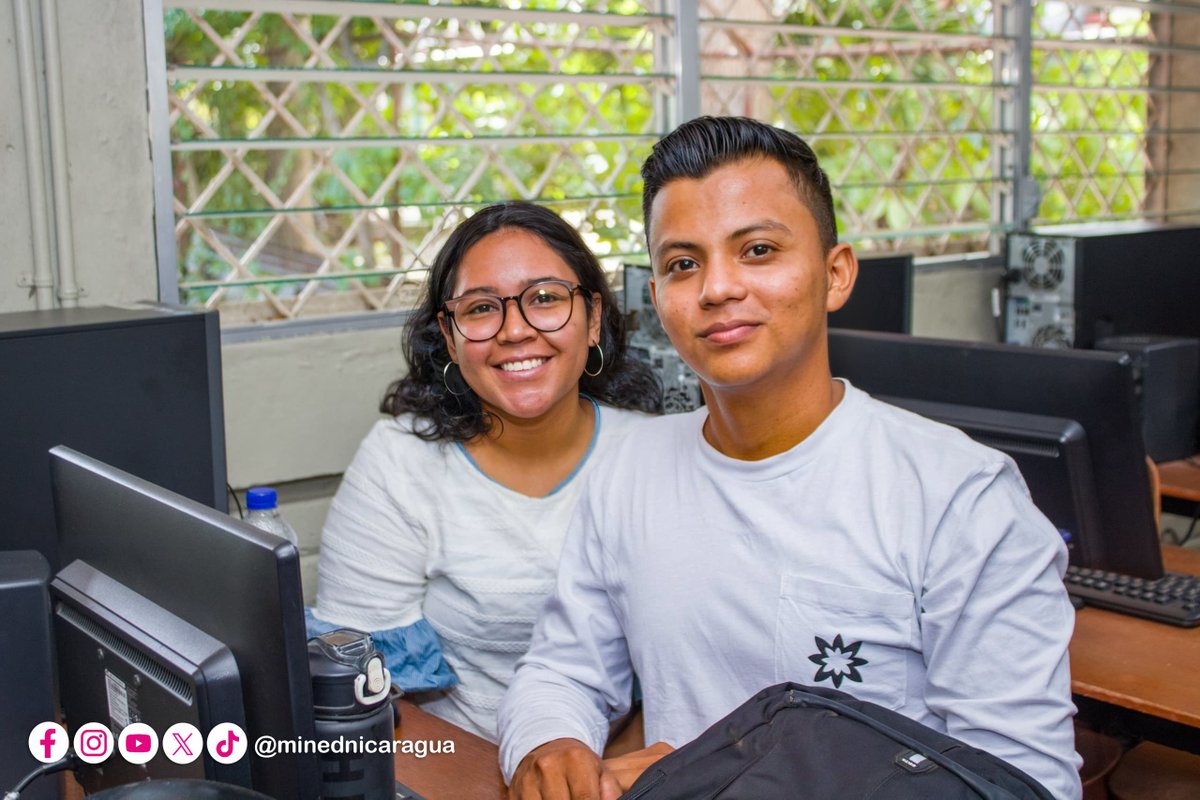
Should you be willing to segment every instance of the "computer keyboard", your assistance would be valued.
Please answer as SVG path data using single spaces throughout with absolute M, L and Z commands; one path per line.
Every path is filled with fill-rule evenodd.
M 1119 573 L 1070 566 L 1064 579 L 1068 593 L 1082 599 L 1086 604 L 1182 627 L 1194 627 L 1200 625 L 1200 577 L 1168 572 L 1161 578 L 1154 580 L 1139 578 Z

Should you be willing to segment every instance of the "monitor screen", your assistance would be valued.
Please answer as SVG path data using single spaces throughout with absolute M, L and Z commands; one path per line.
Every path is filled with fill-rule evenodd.
M 1193 225 L 1164 225 L 1141 221 L 1044 228 L 1055 235 L 1069 235 L 1073 227 L 1078 237 L 1075 264 L 1076 276 L 1072 302 L 1075 315 L 1075 347 L 1092 347 L 1097 340 L 1112 336 L 1150 334 L 1184 337 L 1200 337 L 1200 315 L 1195 314 L 1195 300 L 1200 294 L 1200 271 L 1197 267 L 1196 253 L 1200 243 L 1200 227 Z M 1155 278 L 1136 290 L 1130 291 L 1130 269 L 1153 268 Z
M 264 734 L 280 739 L 313 738 L 314 726 L 298 553 L 293 544 L 63 446 L 51 450 L 51 470 L 60 552 L 66 565 L 78 560 L 227 647 L 236 662 L 240 680 L 252 788 L 275 797 L 317 798 L 320 782 L 316 756 L 279 755 L 274 758 L 254 758 L 253 741 Z
M 1093 531 L 1082 530 L 1072 554 L 1076 565 L 1153 578 L 1162 575 L 1162 561 L 1139 417 L 1131 358 L 1122 353 L 1072 350 L 1048 350 L 1016 346 L 929 339 L 890 334 L 831 330 L 829 336 L 831 371 L 871 394 L 1053 417 L 1077 422 L 1085 432 L 1098 511 Z
M 829 314 L 828 323 L 831 328 L 836 328 L 901 333 L 909 333 L 911 328 L 912 284 L 913 257 L 907 254 L 879 256 L 864 256 L 859 258 L 859 271 L 851 296 L 841 309 Z

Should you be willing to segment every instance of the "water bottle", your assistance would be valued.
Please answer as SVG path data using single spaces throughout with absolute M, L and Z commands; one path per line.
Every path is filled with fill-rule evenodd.
M 277 494 L 275 489 L 267 487 L 254 487 L 247 490 L 246 495 L 247 514 L 243 520 L 254 526 L 286 539 L 295 545 L 299 547 L 298 535 L 288 522 L 281 515 L 277 506 Z
M 350 740 L 391 742 L 394 735 L 394 709 L 390 699 L 390 677 L 380 653 L 375 648 L 369 634 L 351 629 L 338 629 L 308 640 L 309 665 L 312 682 L 316 739 L 331 742 L 327 752 L 320 754 L 322 781 L 321 797 L 327 800 L 338 798 L 360 798 L 364 800 L 393 800 L 396 792 L 393 757 L 389 751 L 365 752 L 370 748 L 345 746 Z

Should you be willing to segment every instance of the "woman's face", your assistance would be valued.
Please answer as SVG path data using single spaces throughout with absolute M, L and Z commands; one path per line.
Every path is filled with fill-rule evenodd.
M 480 399 L 485 410 L 511 419 L 538 419 L 562 404 L 577 402 L 579 378 L 586 363 L 588 348 L 600 339 L 599 297 L 585 297 L 581 291 L 570 296 L 571 318 L 561 329 L 551 332 L 540 331 L 525 321 L 514 300 L 505 301 L 504 323 L 496 335 L 485 341 L 468 341 L 444 313 L 440 318 L 451 359 L 458 363 L 463 377 Z M 518 295 L 531 285 L 546 280 L 560 280 L 576 286 L 579 279 L 563 259 L 538 236 L 520 228 L 507 228 L 491 233 L 468 249 L 459 265 L 450 297 L 455 298 L 477 293 L 502 297 Z M 468 312 L 467 303 L 459 303 L 455 311 L 460 318 Z M 585 303 L 592 303 L 592 313 L 588 315 Z

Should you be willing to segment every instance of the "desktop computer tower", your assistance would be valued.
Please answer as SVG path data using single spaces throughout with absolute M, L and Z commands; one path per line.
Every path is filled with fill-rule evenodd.
M 12 789 L 20 780 L 40 766 L 31 753 L 28 742 L 32 729 L 40 723 L 57 720 L 54 673 L 54 650 L 51 635 L 51 610 L 48 589 L 50 570 L 46 560 L 37 551 L 0 551 L 0 637 L 4 650 L 0 665 L 0 794 Z M 26 800 L 50 800 L 58 797 L 58 775 L 39 778 L 20 795 Z
M 1196 299 L 1200 297 L 1200 227 L 1170 226 L 1139 223 L 1093 224 L 1039 228 L 1036 232 L 1010 234 L 1007 241 L 1008 286 L 1005 313 L 1006 343 L 1048 347 L 1094 347 L 1097 340 L 1118 335 L 1153 335 L 1200 337 L 1200 314 L 1196 314 Z
M 1151 459 L 1159 463 L 1185 458 L 1200 450 L 1197 437 L 1200 420 L 1200 339 L 1159 336 L 1118 336 L 1101 339 L 1096 342 L 1096 349 L 1127 352 L 1133 360 L 1139 407 L 1143 421 L 1143 435 L 1147 452 Z
M 62 444 L 217 509 L 227 511 L 225 446 L 218 314 L 172 307 L 146 306 L 82 308 L 0 314 L 0 486 L 0 550 L 38 550 L 56 571 L 60 567 L 50 485 L 50 448 Z
M 645 265 L 625 264 L 623 268 L 623 285 L 620 296 L 622 311 L 626 318 L 627 332 L 627 357 L 646 363 L 663 386 L 664 413 L 682 413 L 694 410 L 704 404 L 699 378 L 682 359 L 665 333 L 650 297 L 649 283 L 652 276 L 651 268 Z

